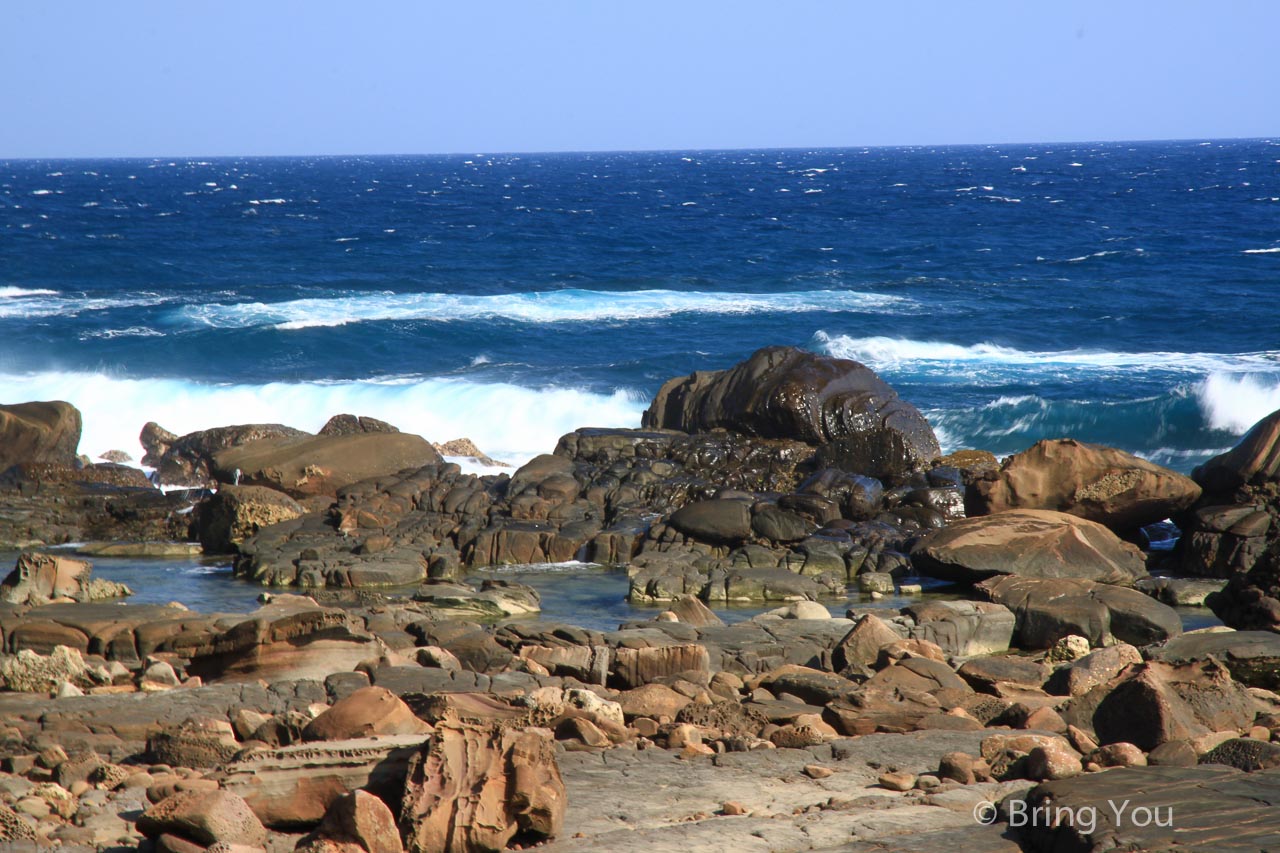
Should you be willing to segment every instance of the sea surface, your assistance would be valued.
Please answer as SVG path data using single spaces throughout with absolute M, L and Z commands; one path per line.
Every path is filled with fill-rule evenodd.
M 927 414 L 946 448 L 980 447 L 1005 455 L 1045 437 L 1072 436 L 1122 447 L 1184 471 L 1232 442 L 1280 402 L 1280 140 L 1246 140 L 857 149 L 378 157 L 0 161 L 0 402 L 66 398 L 85 413 L 84 454 L 119 449 L 140 457 L 137 433 L 147 420 L 180 432 L 230 423 L 273 421 L 314 431 L 336 412 L 372 415 L 436 441 L 468 436 L 493 457 L 517 463 L 553 448 L 559 435 L 579 426 L 638 426 L 649 397 L 670 376 L 731 365 L 762 345 L 787 344 L 863 361 Z
M 974 446 L 1007 455 L 1046 437 L 1068 436 L 1118 446 L 1183 471 L 1233 444 L 1252 423 L 1280 406 L 1280 140 L 1199 141 L 806 150 L 375 157 L 0 161 L 0 402 L 65 398 L 84 412 L 83 454 L 119 449 L 139 459 L 138 432 L 150 420 L 178 433 L 231 423 L 280 422 L 312 431 L 339 412 L 374 416 L 436 441 L 468 436 L 493 457 L 517 464 L 553 448 L 560 435 L 580 426 L 636 426 L 651 395 L 671 376 L 732 365 L 762 345 L 785 344 L 866 362 L 926 413 L 947 450 Z M 185 599 L 200 609 L 248 609 L 259 590 L 202 561 L 98 561 L 100 574 L 134 583 L 145 600 Z M 527 570 L 552 610 L 605 624 L 641 611 L 621 603 L 626 578 L 587 569 Z

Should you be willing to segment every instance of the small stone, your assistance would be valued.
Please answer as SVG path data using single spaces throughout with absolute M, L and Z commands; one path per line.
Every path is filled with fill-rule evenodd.
M 736 801 L 727 801 L 722 804 L 721 813 L 727 816 L 738 816 L 749 815 L 750 813 L 746 806 Z
M 711 756 L 716 754 L 714 748 L 706 744 L 700 743 L 690 743 L 683 747 L 680 751 L 678 758 L 685 760 L 689 760 L 701 757 Z
M 1271 737 L 1271 730 L 1264 726 L 1257 725 L 1250 728 L 1246 736 L 1253 739 L 1264 741 L 1270 741 Z
M 912 790 L 915 786 L 917 779 L 916 775 L 906 772 L 890 771 L 880 775 L 878 779 L 878 784 L 889 790 L 901 792 Z
M 696 725 L 686 723 L 673 726 L 668 733 L 667 737 L 668 749 L 681 749 L 688 745 L 698 745 L 702 744 L 701 732 Z
M 917 778 L 915 788 L 922 790 L 930 790 L 936 788 L 941 785 L 941 781 L 937 776 L 930 774 L 922 774 Z
M 812 779 L 822 779 L 830 777 L 835 772 L 830 768 L 815 764 L 804 765 L 803 772 Z
M 1059 639 L 1049 650 L 1046 656 L 1046 661 L 1052 663 L 1062 663 L 1074 661 L 1090 653 L 1091 647 L 1087 638 L 1077 635 L 1068 635 Z

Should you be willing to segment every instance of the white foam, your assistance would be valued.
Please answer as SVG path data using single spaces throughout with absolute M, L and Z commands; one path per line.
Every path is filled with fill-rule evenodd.
M 175 297 L 166 297 L 155 294 L 139 293 L 118 297 L 93 297 L 61 294 L 55 291 L 34 290 L 7 294 L 0 288 L 0 296 L 11 297 L 0 302 L 0 318 L 32 318 L 50 316 L 74 316 L 84 312 L 157 305 L 172 301 Z
M 911 310 L 915 303 L 904 297 L 864 292 L 823 290 L 766 294 L 656 290 L 610 292 L 570 289 L 555 291 L 480 296 L 438 293 L 378 293 L 301 299 L 275 303 L 247 303 L 186 306 L 175 312 L 180 320 L 193 324 L 221 328 L 272 326 L 283 331 L 360 322 L 420 320 L 433 321 L 504 319 L 530 323 L 645 320 L 681 314 L 747 314 L 773 312 L 892 311 Z
M 46 289 L 31 289 L 12 286 L 0 287 L 0 298 L 19 298 L 37 296 L 58 296 L 58 291 Z
M 116 448 L 140 459 L 139 430 L 149 420 L 179 434 L 224 425 L 246 423 L 280 423 L 315 432 L 334 414 L 349 413 L 383 419 L 404 430 L 438 442 L 467 437 L 493 459 L 518 465 L 541 453 L 552 452 L 560 436 L 582 426 L 638 427 L 646 401 L 638 394 L 619 389 L 610 395 L 563 387 L 532 388 L 500 383 L 484 384 L 441 378 L 395 377 L 357 381 L 219 385 L 160 378 L 135 379 L 90 372 L 47 372 L 32 374 L 0 374 L 0 402 L 64 399 L 78 407 L 84 420 L 80 451 L 94 457 Z
M 1199 404 L 1207 420 L 1212 427 L 1241 435 L 1263 418 L 1280 409 L 1280 379 L 1275 376 L 1265 377 L 1253 374 L 1232 374 L 1215 371 L 1196 387 L 1195 392 Z
M 1270 247 L 1272 248 L 1249 249 L 1242 250 L 1244 254 L 1263 254 L 1280 253 L 1280 247 Z
M 1215 372 L 1238 374 L 1250 372 L 1280 374 L 1280 351 L 1243 353 L 1123 352 L 1075 350 L 1059 351 L 1027 351 L 985 343 L 966 346 L 942 342 L 882 337 L 856 338 L 844 335 L 832 335 L 819 331 L 813 339 L 817 348 L 833 356 L 861 361 L 876 369 L 899 366 L 906 363 L 945 365 L 960 363 L 975 363 L 1012 366 L 1034 366 L 1057 365 L 1104 370 L 1119 369 L 1145 369 L 1204 375 Z

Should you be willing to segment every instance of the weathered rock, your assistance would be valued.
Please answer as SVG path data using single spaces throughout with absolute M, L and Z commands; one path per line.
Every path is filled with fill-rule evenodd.
M 1201 488 L 1191 479 L 1117 449 L 1065 439 L 1040 441 L 1030 448 L 1006 459 L 995 479 L 977 481 L 970 499 L 973 514 L 991 514 L 1013 509 L 1038 509 L 1064 512 L 1094 521 L 1116 530 L 1129 531 L 1167 518 L 1189 507 L 1200 496 Z
M 1177 664 L 1214 659 L 1226 666 L 1234 679 L 1247 686 L 1273 690 L 1280 690 L 1280 634 L 1269 631 L 1232 631 L 1228 632 L 1189 633 L 1170 640 L 1148 652 L 1150 659 L 1166 663 Z
M 949 580 L 975 582 L 997 575 L 1013 575 L 1032 578 L 1075 578 L 1114 584 L 1129 584 L 1146 575 L 1143 555 L 1136 547 L 1123 541 L 1101 524 L 1056 511 L 1042 510 L 1011 510 L 992 515 L 966 519 L 926 534 L 912 550 L 912 562 L 921 572 Z
M 206 553 L 213 554 L 233 553 L 242 541 L 265 527 L 302 516 L 305 512 L 304 508 L 283 492 L 261 486 L 223 485 L 214 495 L 197 505 L 193 520 L 194 530 Z
M 82 425 L 80 412 L 71 404 L 61 401 L 33 402 L 0 406 L 0 472 L 20 463 L 47 463 L 75 467 Z
M 1266 482 L 1280 479 L 1280 411 L 1276 411 L 1256 423 L 1232 450 L 1210 459 L 1195 469 L 1192 477 L 1210 493 L 1229 492 L 1247 484 L 1259 485 Z
M 179 767 L 198 768 L 216 768 L 232 758 L 241 749 L 234 736 L 234 731 L 228 721 L 212 719 L 188 719 L 179 725 L 168 727 L 151 735 L 147 740 L 147 752 L 155 762 Z
M 428 734 L 432 727 L 414 715 L 413 711 L 399 698 L 386 689 L 378 687 L 367 687 L 358 690 L 337 702 L 314 719 L 303 731 L 303 740 L 345 740 L 378 735 Z
M 155 468 L 157 480 L 162 484 L 201 487 L 211 485 L 213 481 L 212 467 L 214 458 L 218 453 L 234 447 L 268 439 L 307 437 L 306 432 L 278 424 L 255 424 L 220 427 L 177 436 L 152 421 L 143 427 L 139 440 L 145 451 L 141 464 Z
M 223 767 L 219 777 L 224 788 L 241 796 L 264 824 L 272 829 L 289 830 L 315 826 L 339 797 L 359 789 L 365 790 L 390 803 L 398 803 L 411 757 L 417 753 L 426 738 L 422 735 L 390 735 L 344 741 L 326 741 L 249 751 Z
M 1016 617 L 1010 609 L 1001 604 L 990 602 L 951 601 L 932 601 L 905 607 L 903 612 L 916 622 L 909 632 L 910 638 L 925 640 L 936 644 L 948 654 L 963 657 L 1001 653 L 1009 649 L 1016 627 Z
M 711 500 L 689 504 L 672 514 L 667 520 L 670 525 L 686 535 L 699 541 L 715 543 L 729 543 L 743 541 L 752 534 L 752 518 L 749 503 L 736 500 Z
M 619 647 L 615 650 L 612 674 L 614 680 L 622 690 L 641 686 L 669 676 L 690 672 L 709 672 L 710 661 L 706 646 L 700 643 L 687 643 L 654 647 L 634 648 Z
M 812 355 L 793 348 L 773 347 L 757 351 L 746 361 L 727 371 L 693 374 L 666 382 L 644 415 L 644 426 L 700 432 L 721 428 L 751 436 L 796 439 L 822 448 L 829 465 L 877 477 L 901 475 L 939 456 L 938 442 L 924 417 L 870 370 L 857 362 Z
M 296 845 L 295 853 L 404 853 L 394 814 L 381 799 L 363 790 L 357 790 L 337 798 L 329 808 L 318 828 Z
M 85 561 L 41 553 L 25 552 L 19 555 L 14 569 L 0 585 L 0 601 L 22 605 L 38 606 L 59 598 L 73 598 L 79 601 L 91 601 L 122 597 L 133 594 L 128 587 L 122 584 L 91 578 L 92 566 Z
M 1120 643 L 1115 645 L 1097 649 L 1057 670 L 1046 686 L 1049 691 L 1060 695 L 1079 696 L 1117 677 L 1125 668 L 1142 662 L 1142 655 L 1135 647 L 1126 643 Z
M 399 433 L 400 430 L 388 423 L 375 418 L 348 414 L 333 415 L 320 430 L 318 435 L 327 436 L 333 436 L 352 435 L 370 433 Z
M 562 828 L 566 803 L 565 788 L 555 757 L 554 742 L 544 730 L 515 730 L 446 722 L 412 760 L 409 767 L 400 814 L 400 825 L 409 853 L 466 853 L 503 850 L 518 835 L 527 842 L 556 837 Z
M 1127 742 L 1149 751 L 1168 741 L 1187 739 L 1212 732 L 1242 729 L 1251 724 L 1259 707 L 1246 689 L 1233 681 L 1227 670 L 1215 662 L 1175 665 L 1152 662 L 1128 667 L 1118 677 L 1096 687 L 1071 702 L 1064 715 L 1067 722 L 1097 736 L 1099 744 Z
M 858 672 L 869 670 L 877 663 L 881 648 L 904 638 L 883 620 L 873 614 L 864 614 L 832 650 L 831 658 L 833 667 L 837 673 Z
M 296 498 L 318 495 L 335 495 L 342 488 L 367 479 L 443 462 L 439 454 L 423 437 L 401 433 L 362 433 L 357 434 L 267 438 L 224 450 L 215 455 L 211 470 L 215 478 L 222 483 L 236 483 L 236 471 L 240 472 L 239 482 L 248 485 L 262 485 L 282 491 Z
M 333 672 L 350 669 L 369 656 L 374 639 L 352 615 L 341 609 L 322 607 L 308 597 L 282 595 L 244 617 L 228 617 L 225 629 L 219 633 L 191 638 L 190 644 L 174 648 L 192 659 L 187 671 L 207 680 L 220 678 L 243 679 L 323 678 Z
M 1045 579 L 1010 576 L 992 578 L 977 585 L 977 592 L 1012 610 L 1017 622 L 1017 644 L 1024 649 L 1048 649 L 1064 636 L 1077 635 L 1085 637 L 1096 647 L 1119 641 L 1140 646 L 1162 641 L 1182 634 L 1181 620 L 1176 611 L 1132 589 L 1083 580 L 1065 578 Z
M 149 838 L 156 838 L 163 834 L 173 834 L 204 847 L 216 844 L 235 844 L 256 847 L 264 847 L 267 839 L 266 830 L 245 801 L 234 793 L 223 790 L 207 791 L 181 791 L 155 804 L 139 817 L 137 823 L 137 829 Z

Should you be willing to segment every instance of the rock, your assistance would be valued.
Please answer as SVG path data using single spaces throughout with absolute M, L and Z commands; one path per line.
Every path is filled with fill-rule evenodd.
M 235 483 L 238 470 L 241 484 L 268 486 L 298 499 L 316 495 L 335 496 L 340 489 L 360 481 L 443 462 L 438 452 L 422 437 L 401 433 L 362 433 L 352 435 L 323 435 L 319 436 L 267 438 L 224 450 L 215 455 L 211 471 L 220 483 Z
M 905 607 L 902 612 L 916 622 L 909 630 L 910 638 L 928 641 L 937 645 L 949 655 L 963 657 L 997 654 L 1008 651 L 1018 624 L 1015 615 L 1009 608 L 997 603 L 964 601 L 929 601 Z
M 829 575 L 807 577 L 785 569 L 745 568 L 713 571 L 699 593 L 700 597 L 709 602 L 725 602 L 790 601 L 840 595 L 844 594 L 844 581 Z
M 33 402 L 0 406 L 0 472 L 20 463 L 47 463 L 66 466 L 75 466 L 82 425 L 80 412 L 71 404 L 61 401 Z
M 103 461 L 120 464 L 126 464 L 134 461 L 132 456 L 123 450 L 113 449 L 100 454 L 97 458 Z
M 1066 578 L 1044 579 L 1010 576 L 992 578 L 977 585 L 976 591 L 1013 611 L 1017 624 L 1016 642 L 1023 649 L 1047 649 L 1067 635 L 1079 635 L 1087 638 L 1096 647 L 1119 641 L 1141 646 L 1177 637 L 1182 631 L 1181 620 L 1176 611 L 1132 589 L 1083 580 Z
M 1039 781 L 1053 780 L 1073 777 L 1083 772 L 1083 766 L 1079 756 L 1068 745 L 1055 743 L 1035 747 L 1027 755 L 1025 769 L 1028 778 Z
M 691 702 L 690 698 L 663 684 L 650 683 L 626 691 L 620 694 L 618 698 L 623 713 L 627 718 L 646 717 L 658 720 L 665 718 L 674 720 L 679 711 Z
M 431 728 L 425 721 L 419 719 L 401 699 L 382 687 L 367 687 L 359 689 L 336 703 L 313 720 L 302 732 L 303 739 L 309 741 L 323 740 L 327 741 L 352 739 L 380 735 L 430 734 Z
M 554 743 L 544 731 L 503 729 L 445 722 L 410 763 L 399 820 L 409 853 L 468 853 L 479 850 L 501 851 L 518 835 L 527 843 L 555 837 L 562 829 L 566 804 L 565 787 L 556 761 Z
M 1167 851 L 1181 849 L 1212 851 L 1272 849 L 1280 832 L 1279 770 L 1266 771 L 1248 776 L 1230 768 L 1208 765 L 1190 768 L 1162 767 L 1131 767 L 1044 783 L 1005 803 L 1010 831 L 1027 850 Z M 1031 818 L 1036 814 L 1057 816 L 1052 820 Z
M 879 785 L 890 790 L 900 792 L 904 792 L 914 789 L 918 777 L 914 774 L 903 772 L 891 772 L 893 771 L 880 774 L 877 780 Z
M 620 647 L 615 650 L 612 674 L 619 688 L 628 689 L 641 686 L 669 676 L 690 672 L 710 672 L 710 659 L 706 646 L 700 643 L 688 643 L 657 647 L 631 648 Z
M 1120 674 L 1125 668 L 1142 662 L 1142 656 L 1138 649 L 1126 643 L 1121 643 L 1098 649 L 1057 670 L 1046 686 L 1049 691 L 1059 695 L 1078 696 L 1083 695 L 1099 685 L 1109 682 Z
M 388 423 L 375 418 L 348 414 L 333 415 L 320 430 L 318 435 L 325 436 L 340 436 L 373 433 L 399 433 L 400 430 Z
M 149 838 L 156 838 L 163 834 L 173 834 L 204 847 L 216 844 L 238 844 L 253 847 L 264 847 L 267 840 L 266 830 L 244 800 L 235 794 L 224 790 L 179 792 L 155 804 L 139 817 L 137 823 L 137 829 Z
M 154 762 L 189 768 L 215 768 L 230 760 L 240 749 L 230 723 L 224 720 L 206 719 L 189 719 L 177 726 L 170 726 L 151 735 L 147 740 L 147 751 Z
M 708 500 L 689 504 L 672 514 L 667 520 L 668 524 L 687 536 L 699 541 L 714 543 L 734 543 L 747 539 L 752 534 L 750 505 L 742 501 L 732 500 Z
M 1149 751 L 1168 741 L 1188 739 L 1211 732 L 1243 729 L 1251 724 L 1258 709 L 1256 702 L 1246 689 L 1233 681 L 1225 668 L 1212 661 L 1179 665 L 1151 662 L 1126 668 L 1120 675 L 1076 698 L 1063 713 L 1067 722 L 1095 735 L 1100 744 L 1127 742 Z
M 145 451 L 141 464 L 154 468 L 158 482 L 166 485 L 204 487 L 213 484 L 213 460 L 218 453 L 236 447 L 270 439 L 307 437 L 306 432 L 278 424 L 258 424 L 227 426 L 194 432 L 179 437 L 150 421 L 143 428 L 139 440 Z
M 223 678 L 244 679 L 323 678 L 333 672 L 354 669 L 355 665 L 369 656 L 375 638 L 364 629 L 361 621 L 342 609 L 321 607 L 311 598 L 280 594 L 251 614 L 228 620 L 224 630 L 193 638 L 182 650 L 190 659 L 187 672 L 207 680 Z
M 1235 680 L 1247 686 L 1280 691 L 1280 635 L 1270 631 L 1229 631 L 1221 632 L 1184 634 L 1150 650 L 1149 655 L 1152 660 L 1175 664 L 1213 659 L 1225 665 Z
M 404 789 L 404 782 L 410 760 L 418 752 L 424 741 L 423 735 L 390 735 L 343 741 L 328 741 L 250 750 L 224 766 L 219 775 L 224 788 L 241 796 L 264 824 L 275 830 L 292 830 L 314 827 L 339 797 L 360 789 L 370 792 L 386 802 L 397 803 Z
M 721 428 L 753 437 L 794 439 L 824 448 L 822 455 L 829 466 L 877 477 L 902 475 L 939 456 L 937 440 L 924 417 L 870 370 L 856 362 L 815 355 L 792 348 L 773 347 L 762 349 L 729 371 L 701 372 L 665 382 L 644 415 L 643 426 L 702 433 Z
M 512 467 L 506 463 L 494 460 L 478 448 L 471 439 L 463 437 L 440 443 L 433 443 L 433 447 L 444 457 L 463 457 L 471 459 L 483 465 L 491 467 Z
M 380 798 L 361 789 L 339 797 L 331 804 L 322 821 L 315 831 L 300 841 L 295 849 L 295 853 L 394 853 L 403 853 L 404 848 L 401 841 L 394 814 Z
M 669 608 L 681 622 L 697 627 L 721 626 L 725 623 L 721 618 L 708 608 L 696 596 L 684 595 L 676 599 Z
M 1199 758 L 1199 763 L 1225 765 L 1247 772 L 1280 768 L 1280 744 L 1275 744 L 1250 738 L 1234 738 L 1225 741 L 1212 749 Z
M 305 512 L 304 508 L 283 492 L 261 486 L 223 485 L 214 495 L 197 505 L 193 518 L 193 526 L 205 552 L 211 554 L 234 553 L 241 542 L 268 526 L 301 517 Z
M 1088 638 L 1075 634 L 1068 634 L 1055 641 L 1048 651 L 1045 660 L 1049 663 L 1058 663 L 1075 661 L 1089 654 L 1092 648 Z
M 59 645 L 54 647 L 50 655 L 42 656 L 28 649 L 22 649 L 14 656 L 0 656 L 0 686 L 9 691 L 34 693 L 48 693 L 58 689 L 61 684 L 87 683 L 88 668 L 79 650 Z
M 79 601 L 92 601 L 127 596 L 133 594 L 125 585 L 91 578 L 91 565 L 85 561 L 35 552 L 24 552 L 18 556 L 14 569 L 0 585 L 0 601 L 21 605 L 36 606 L 46 604 L 56 598 L 73 598 Z
M 1208 596 L 1223 589 L 1225 582 L 1218 580 L 1202 580 L 1183 578 L 1152 577 L 1141 579 L 1135 583 L 1135 588 L 1163 603 L 1173 607 L 1186 606 L 1205 607 Z
M 1192 478 L 1210 493 L 1229 492 L 1247 484 L 1259 484 L 1280 479 L 1280 411 L 1276 411 L 1264 418 L 1252 427 L 1232 450 L 1208 460 L 1193 471 Z
M 873 614 L 864 614 L 832 650 L 832 667 L 839 673 L 867 671 L 877 663 L 881 649 L 890 644 L 901 640 L 902 636 L 883 620 Z
M 30 841 L 33 847 L 36 837 L 34 828 L 7 804 L 0 803 L 0 843 Z
M 984 515 L 1015 509 L 1055 510 L 1088 519 L 1119 531 L 1130 531 L 1165 519 L 1191 506 L 1199 497 L 1202 489 L 1191 479 L 1117 449 L 1067 439 L 1038 441 L 1033 447 L 1006 459 L 994 480 L 978 480 L 970 499 L 971 513 Z
M 975 582 L 997 575 L 1010 575 L 1040 579 L 1074 578 L 1114 584 L 1129 584 L 1146 575 L 1143 555 L 1136 547 L 1119 539 L 1115 534 L 1100 524 L 1063 513 L 1046 510 L 1011 510 L 992 515 L 966 519 L 926 534 L 912 550 L 912 564 L 923 573 L 949 580 Z

